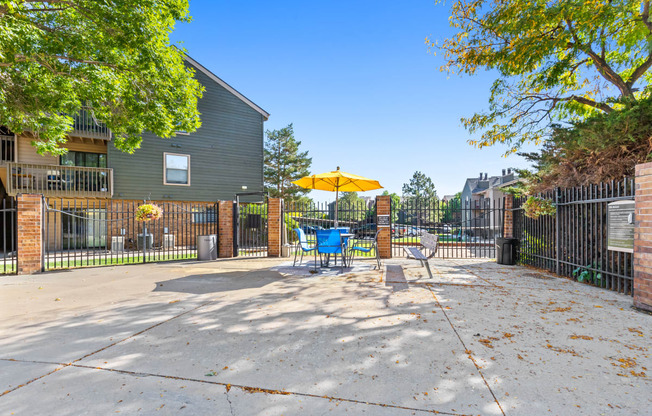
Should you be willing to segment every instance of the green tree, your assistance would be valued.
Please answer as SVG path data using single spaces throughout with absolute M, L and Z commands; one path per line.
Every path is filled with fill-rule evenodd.
M 413 175 L 409 182 L 404 184 L 402 189 L 404 202 L 406 202 L 406 209 L 408 219 L 412 220 L 415 224 L 419 225 L 424 221 L 437 221 L 438 210 L 429 209 L 432 203 L 437 202 L 437 194 L 431 178 L 417 170 Z
M 402 191 L 404 199 L 419 205 L 426 204 L 436 200 L 437 198 L 437 193 L 431 178 L 419 171 L 416 171 L 408 183 L 403 184 Z
M 518 170 L 519 176 L 525 180 L 509 191 L 513 193 L 530 195 L 549 190 L 554 187 L 571 188 L 630 177 L 635 176 L 635 165 L 649 161 L 652 154 L 652 99 L 638 101 L 637 105 L 606 114 L 597 114 L 567 128 L 559 126 L 554 127 L 551 138 L 546 141 L 539 152 L 520 154 L 533 163 L 534 171 Z
M 142 139 L 141 133 L 146 130 L 166 139 L 179 131 L 194 131 L 201 125 L 196 101 L 201 97 L 202 87 L 194 78 L 193 71 L 185 65 L 183 52 L 170 44 L 169 36 L 177 21 L 189 21 L 188 0 L 142 0 L 137 2 L 122 0 L 100 1 L 94 0 L 46 1 L 14 0 L 0 0 L 0 122 L 17 134 L 28 130 L 35 137 L 33 144 L 39 153 L 61 154 L 66 152 L 58 146 L 66 142 L 73 116 L 86 106 L 92 107 L 91 116 L 107 125 L 114 134 L 113 144 L 120 150 L 131 152 L 138 148 Z
M 302 143 L 294 138 L 293 123 L 279 130 L 267 131 L 264 152 L 264 178 L 265 190 L 269 192 L 270 196 L 281 198 L 288 202 L 297 201 L 310 190 L 293 185 L 292 182 L 310 174 L 312 159 L 308 157 L 308 151 L 300 152 L 299 147 Z
M 470 133 L 482 132 L 480 139 L 470 139 L 469 143 L 481 148 L 498 142 L 508 144 L 511 153 L 528 141 L 539 143 L 547 137 L 552 123 L 562 121 L 576 121 L 597 113 L 610 113 L 617 109 L 630 107 L 643 98 L 650 96 L 652 78 L 649 69 L 652 64 L 652 22 L 649 14 L 651 1 L 602 1 L 588 2 L 581 0 L 548 2 L 531 0 L 488 2 L 484 0 L 457 0 L 452 5 L 450 24 L 457 32 L 441 44 L 425 39 L 429 45 L 442 51 L 445 63 L 440 69 L 445 72 L 474 75 L 477 71 L 491 69 L 497 71 L 500 77 L 492 85 L 488 111 L 461 120 Z

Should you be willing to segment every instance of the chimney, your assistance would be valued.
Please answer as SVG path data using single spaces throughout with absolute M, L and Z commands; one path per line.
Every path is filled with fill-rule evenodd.
M 482 180 L 483 174 L 484 173 L 480 172 L 479 177 L 480 180 Z
M 488 173 L 485 172 L 484 175 L 484 180 L 487 180 L 488 176 Z
M 507 171 L 508 174 L 510 174 L 512 170 L 511 168 L 508 168 Z
M 502 176 L 505 176 L 506 174 L 506 170 L 504 169 L 502 169 Z

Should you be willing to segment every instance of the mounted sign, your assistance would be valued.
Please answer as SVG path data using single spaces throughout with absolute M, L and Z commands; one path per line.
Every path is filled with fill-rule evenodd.
M 386 214 L 387 215 L 377 215 L 377 227 L 381 228 L 384 227 L 390 227 L 390 215 Z
M 633 253 L 634 249 L 634 215 L 635 205 L 634 201 L 616 201 L 608 204 L 608 231 L 607 240 L 608 250 Z

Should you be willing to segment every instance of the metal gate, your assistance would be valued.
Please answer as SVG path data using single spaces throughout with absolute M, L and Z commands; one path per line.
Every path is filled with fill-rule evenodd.
M 242 256 L 245 257 L 266 257 L 268 244 L 268 206 L 267 201 L 252 203 L 241 203 L 237 200 L 234 204 L 234 257 Z
M 93 266 L 131 264 L 163 261 L 193 259 L 197 257 L 196 240 L 199 235 L 218 234 L 218 210 L 216 203 L 195 204 L 166 202 L 157 204 L 163 209 L 162 219 L 145 223 L 136 221 L 135 216 L 136 210 L 141 203 L 133 201 L 72 201 L 50 199 L 45 201 L 44 242 L 44 270 Z
M 439 247 L 436 256 L 443 258 L 495 258 L 496 252 L 495 239 L 503 236 L 504 211 L 504 198 L 480 198 L 475 200 L 465 201 L 454 200 L 448 201 L 421 201 L 417 199 L 403 201 L 397 204 L 393 203 L 391 209 L 392 257 L 405 257 L 405 247 L 420 246 L 420 235 L 424 233 L 436 234 L 439 238 Z
M 16 248 L 17 240 L 16 201 L 13 197 L 7 199 L 3 199 L 0 205 L 0 230 L 2 230 L 2 235 L 0 235 L 0 274 L 13 274 L 17 272 L 17 253 Z

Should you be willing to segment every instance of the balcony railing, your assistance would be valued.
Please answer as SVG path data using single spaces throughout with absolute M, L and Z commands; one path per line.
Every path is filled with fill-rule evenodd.
M 113 195 L 113 170 L 108 168 L 98 168 L 52 165 L 41 165 L 10 162 L 6 164 L 7 172 L 7 193 L 12 196 L 22 193 L 35 193 L 47 196 L 68 197 L 91 197 L 108 198 Z
M 78 114 L 73 117 L 73 130 L 68 134 L 71 136 L 105 140 L 111 140 L 112 135 L 111 130 L 93 116 L 92 110 L 88 107 L 83 107 Z

